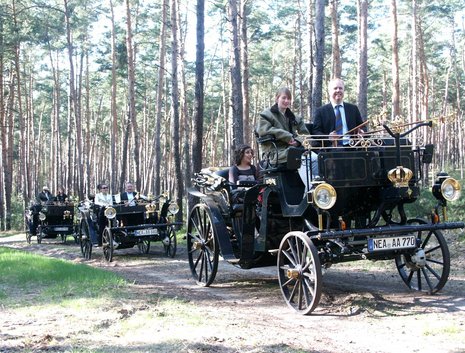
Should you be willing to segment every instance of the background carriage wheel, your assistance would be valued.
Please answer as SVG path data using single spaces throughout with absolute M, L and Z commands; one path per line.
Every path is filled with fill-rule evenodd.
M 216 231 L 213 223 L 210 209 L 205 204 L 196 204 L 192 210 L 188 219 L 187 242 L 187 247 L 189 263 L 192 275 L 200 286 L 208 286 L 214 281 L 218 267 L 219 255 L 219 251 Z
M 400 255 L 395 258 L 396 267 L 404 283 L 411 289 L 424 292 L 431 294 L 435 293 L 442 289 L 447 282 L 450 270 L 450 253 L 445 239 L 441 231 L 437 230 L 430 230 L 426 231 L 418 231 L 416 235 L 421 241 L 419 247 L 414 254 L 406 254 Z M 407 222 L 409 224 L 426 224 L 427 222 L 421 219 L 412 219 Z
M 88 225 L 83 219 L 79 227 L 79 241 L 82 255 L 86 260 L 90 260 L 91 259 L 92 251 L 92 243 L 90 237 Z
M 28 223 L 26 223 L 26 240 L 28 244 L 31 244 L 32 232 L 31 234 L 30 228 Z
M 65 234 L 61 234 L 61 240 L 64 245 L 66 243 L 67 235 Z
M 114 248 L 113 249 L 114 244 L 113 237 L 110 229 L 109 228 L 105 228 L 102 235 L 102 246 L 104 257 L 106 261 L 111 262 L 113 258 L 113 254 Z
M 36 235 L 37 237 L 37 243 L 40 244 L 41 244 L 42 240 L 42 238 L 44 235 L 42 230 L 42 226 L 40 224 L 37 229 Z
M 174 258 L 176 254 L 177 248 L 177 242 L 176 233 L 173 225 L 167 228 L 168 231 L 167 236 L 169 240 L 169 244 L 165 244 L 165 242 L 163 242 L 164 249 L 165 251 L 165 255 Z
M 148 254 L 150 249 L 150 241 L 148 240 L 140 240 L 137 244 L 139 251 L 142 254 Z
M 286 303 L 293 309 L 299 313 L 305 315 L 310 314 L 316 307 L 320 301 L 322 289 L 322 277 L 321 266 L 316 247 L 311 241 L 308 236 L 301 232 L 289 232 L 282 240 L 279 249 L 277 262 L 278 276 L 280 288 Z

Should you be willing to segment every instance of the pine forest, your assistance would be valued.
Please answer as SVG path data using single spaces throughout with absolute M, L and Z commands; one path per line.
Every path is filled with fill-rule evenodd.
M 54 192 L 60 187 L 80 201 L 95 193 L 97 184 L 107 182 L 113 194 L 121 191 L 125 181 L 132 181 L 140 193 L 157 195 L 166 191 L 176 200 L 185 214 L 188 203 L 186 188 L 190 186 L 193 174 L 206 166 L 231 166 L 233 149 L 243 142 L 256 148 L 254 130 L 259 113 L 273 104 L 276 90 L 285 86 L 292 91 L 294 112 L 309 123 L 316 108 L 328 102 L 327 83 L 334 76 L 345 80 L 345 100 L 356 104 L 370 125 L 402 119 L 406 124 L 431 119 L 435 124 L 423 138 L 436 145 L 430 175 L 446 167 L 457 179 L 464 180 L 465 126 L 463 91 L 465 84 L 465 12 L 463 0 L 295 0 L 289 1 L 257 0 L 0 0 L 0 201 L 0 229 L 5 230 L 22 227 L 24 210 L 45 184 Z

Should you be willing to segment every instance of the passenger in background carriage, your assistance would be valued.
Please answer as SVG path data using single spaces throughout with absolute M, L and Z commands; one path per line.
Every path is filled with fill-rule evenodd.
M 49 189 L 48 186 L 43 186 L 43 187 L 42 191 L 38 194 L 37 198 L 39 202 L 45 202 L 52 201 L 53 199 L 53 195 L 51 194 Z
M 235 149 L 234 156 L 234 160 L 235 164 L 229 169 L 229 181 L 235 185 L 242 180 L 247 181 L 256 181 L 258 178 L 257 168 L 253 165 L 253 161 L 254 153 L 251 147 L 244 144 Z
M 134 184 L 128 181 L 125 185 L 125 192 L 121 193 L 120 196 L 120 201 L 126 205 L 127 206 L 135 206 L 136 204 L 136 198 L 138 198 L 138 194 L 135 190 Z
M 64 192 L 63 188 L 61 187 L 59 187 L 56 195 L 54 199 L 56 201 L 61 203 L 67 201 L 68 201 L 68 197 Z
M 102 235 L 104 230 L 107 223 L 107 219 L 104 214 L 105 208 L 113 204 L 113 196 L 109 192 L 109 188 L 107 184 L 103 183 L 96 186 L 99 192 L 95 195 L 94 204 L 99 206 L 97 218 L 98 224 L 98 243 L 93 246 L 102 246 Z
M 94 204 L 101 206 L 108 206 L 113 204 L 113 198 L 111 194 L 109 194 L 109 190 L 108 186 L 104 183 L 103 184 L 99 184 L 97 187 L 99 192 L 95 195 Z
M 317 136 L 312 145 L 315 147 L 323 147 L 349 145 L 349 137 L 347 133 L 352 130 L 351 134 L 363 133 L 367 128 L 356 128 L 364 122 L 357 106 L 343 101 L 345 89 L 343 80 L 339 78 L 333 78 L 328 84 L 328 92 L 330 99 L 329 103 L 318 108 L 315 112 L 313 120 L 313 135 L 323 135 L 328 137 L 322 139 Z M 341 138 L 342 135 L 347 137 Z

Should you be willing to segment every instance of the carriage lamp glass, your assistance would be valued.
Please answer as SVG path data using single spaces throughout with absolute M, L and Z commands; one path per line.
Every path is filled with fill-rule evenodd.
M 336 191 L 330 184 L 326 183 L 322 183 L 317 186 L 313 192 L 313 199 L 317 207 L 324 209 L 329 209 L 334 206 L 337 198 Z
M 41 209 L 41 212 L 46 213 L 48 212 L 48 207 L 47 206 L 43 206 Z
M 40 212 L 39 215 L 39 220 L 44 221 L 46 219 L 46 215 L 44 213 Z
M 168 207 L 168 211 L 173 215 L 177 214 L 179 212 L 179 208 L 178 204 L 174 201 L 170 202 L 170 203 Z
M 112 219 L 116 217 L 116 212 L 115 208 L 111 207 L 107 207 L 104 212 L 104 214 L 108 219 Z
M 444 198 L 448 201 L 455 201 L 460 198 L 461 192 L 461 186 L 459 182 L 453 178 L 449 177 L 442 182 L 441 187 L 441 193 Z

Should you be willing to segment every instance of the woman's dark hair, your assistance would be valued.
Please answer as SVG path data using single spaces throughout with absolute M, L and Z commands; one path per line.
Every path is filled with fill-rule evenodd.
M 248 145 L 244 144 L 240 144 L 236 149 L 234 153 L 234 159 L 235 165 L 239 165 L 241 162 L 246 150 L 249 149 L 253 149 Z

